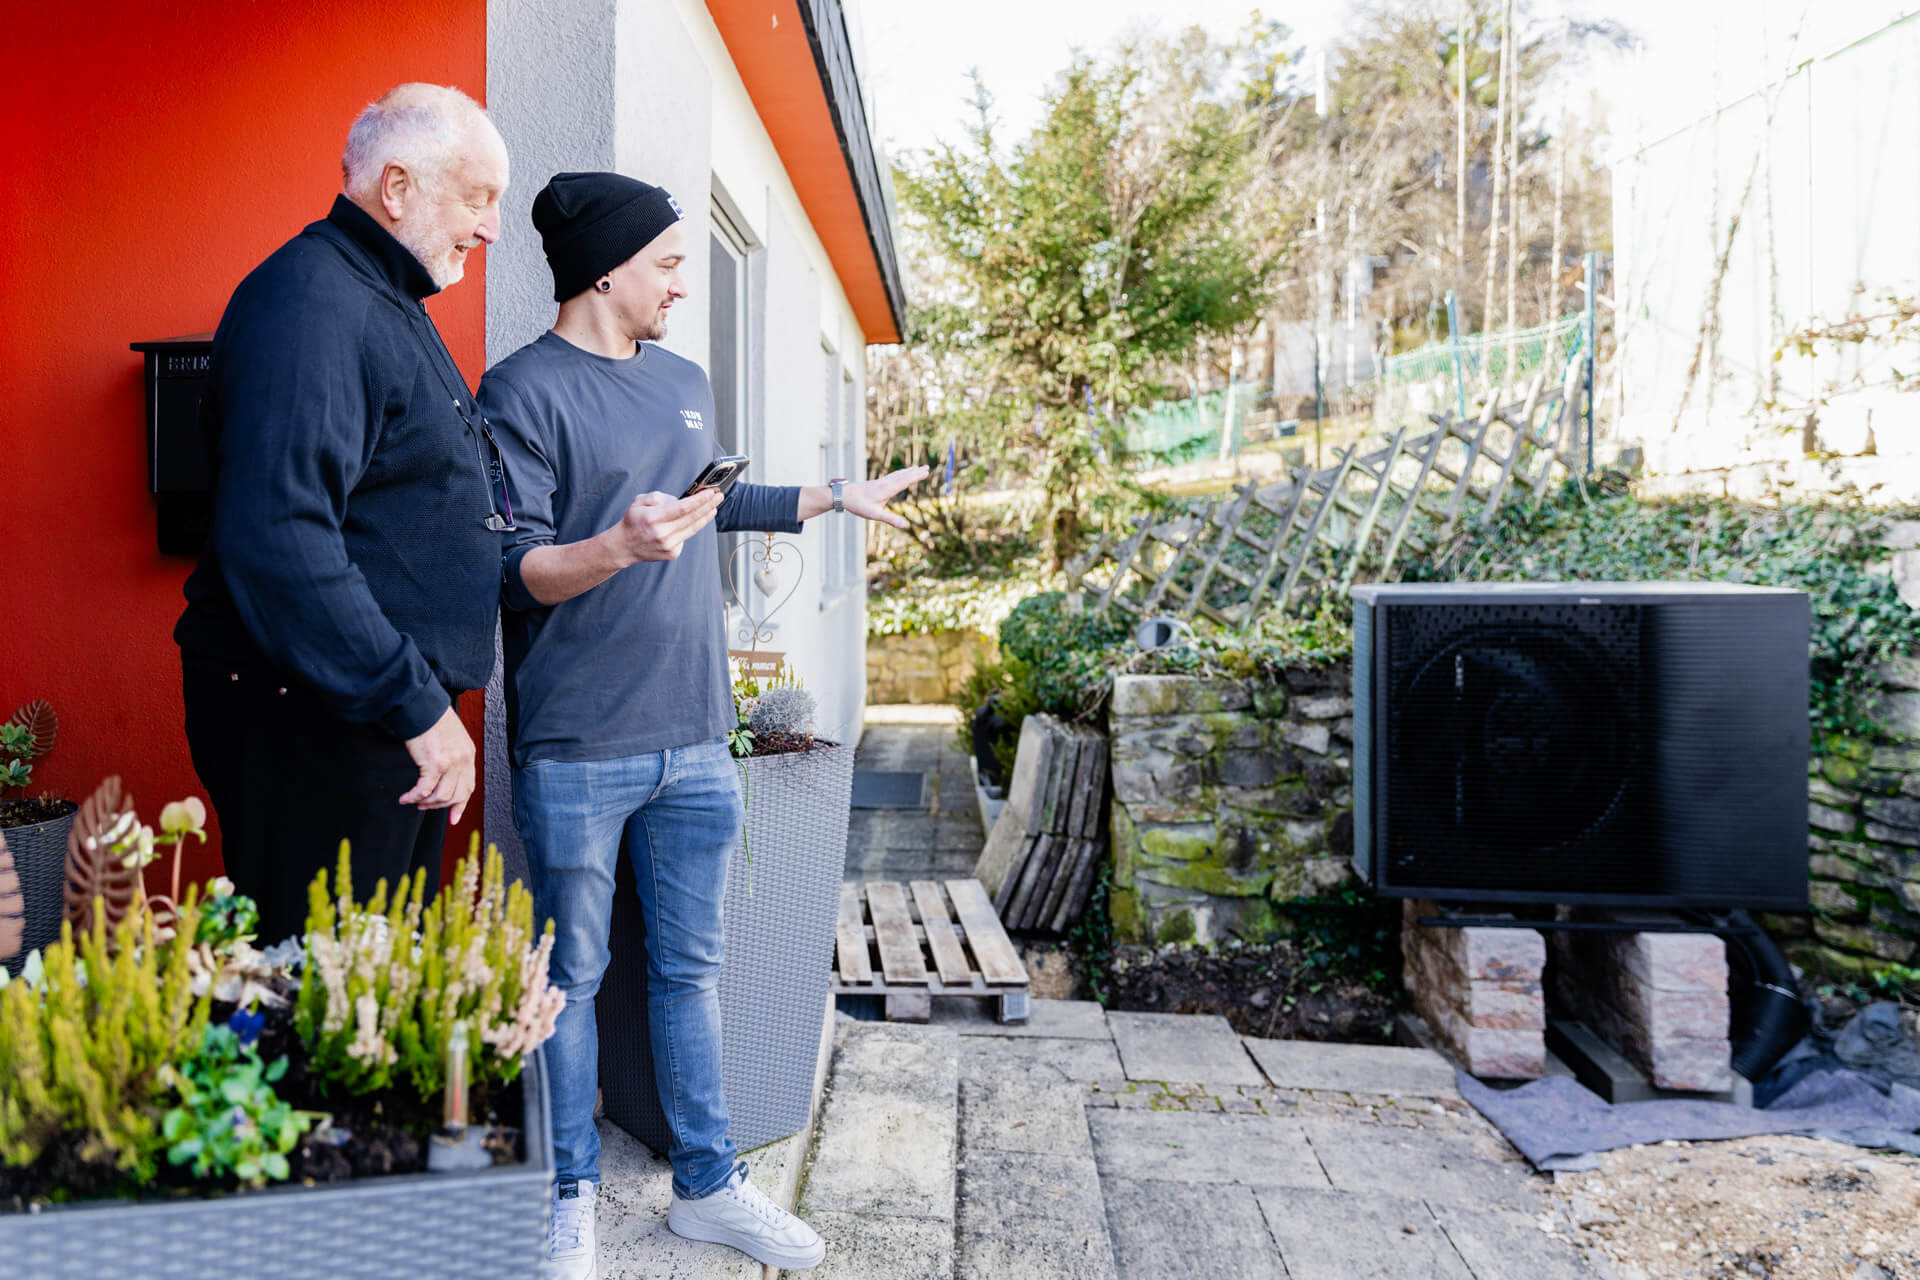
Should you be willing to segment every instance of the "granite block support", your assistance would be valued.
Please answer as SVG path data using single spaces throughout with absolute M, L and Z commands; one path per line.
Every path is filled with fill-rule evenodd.
M 1717 936 L 1701 933 L 1564 932 L 1553 935 L 1555 1007 L 1585 1022 L 1599 1037 L 1634 1064 L 1657 1088 L 1715 1093 L 1732 1087 L 1725 943 Z M 1631 924 L 1632 915 L 1610 912 L 1611 918 Z
M 1546 958 L 1546 945 L 1539 932 L 1523 928 L 1419 926 L 1416 919 L 1439 913 L 1435 903 L 1422 900 L 1404 901 L 1401 938 L 1405 983 L 1417 1011 L 1457 1062 L 1475 1076 L 1530 1080 L 1545 1075 L 1545 1008 L 1542 984 Z

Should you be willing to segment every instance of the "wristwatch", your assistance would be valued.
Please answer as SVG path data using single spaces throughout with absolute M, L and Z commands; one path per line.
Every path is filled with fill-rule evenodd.
M 832 504 L 832 510 L 837 513 L 845 512 L 844 499 L 844 488 L 847 482 L 845 478 L 833 478 L 827 482 L 831 490 Z

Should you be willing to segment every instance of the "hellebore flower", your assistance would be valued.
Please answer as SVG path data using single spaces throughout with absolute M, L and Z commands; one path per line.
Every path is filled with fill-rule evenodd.
M 163 838 L 180 841 L 191 835 L 196 836 L 204 842 L 206 838 L 204 827 L 207 817 L 205 805 L 198 797 L 190 796 L 182 800 L 170 803 L 163 807 L 159 819 L 160 830 Z

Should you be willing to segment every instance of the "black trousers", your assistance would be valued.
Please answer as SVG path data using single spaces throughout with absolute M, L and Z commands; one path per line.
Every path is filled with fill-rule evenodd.
M 418 780 L 418 769 L 402 743 L 377 726 L 353 725 L 341 719 L 302 686 L 283 686 L 272 672 L 211 664 L 183 656 L 183 686 L 187 734 L 192 761 L 220 823 L 224 864 L 238 891 L 255 899 L 260 915 L 257 944 L 263 947 L 305 930 L 309 885 L 320 870 L 328 869 L 330 892 L 342 839 L 350 843 L 354 895 L 364 903 L 381 877 L 392 893 L 403 873 L 425 873 L 429 902 L 437 889 L 448 810 L 423 811 L 397 802 Z

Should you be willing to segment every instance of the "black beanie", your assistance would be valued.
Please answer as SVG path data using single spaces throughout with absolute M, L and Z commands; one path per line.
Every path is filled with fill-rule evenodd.
M 554 299 L 562 303 L 591 287 L 597 279 L 622 264 L 684 215 L 678 204 L 665 190 L 612 172 L 569 172 L 556 174 L 537 195 L 532 206 L 532 221 L 540 234 L 554 280 Z

